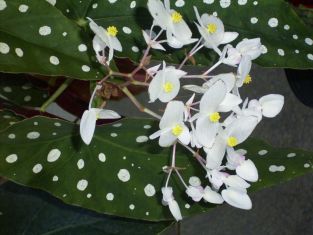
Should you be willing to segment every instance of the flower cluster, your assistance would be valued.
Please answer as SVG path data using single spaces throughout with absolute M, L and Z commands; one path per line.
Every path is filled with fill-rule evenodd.
M 132 75 L 142 68 L 147 74 L 147 79 L 142 85 L 148 86 L 150 102 L 159 101 L 166 104 L 165 112 L 160 116 L 148 109 L 140 109 L 155 117 L 160 117 L 159 130 L 151 135 L 150 139 L 158 139 L 160 147 L 173 147 L 171 165 L 163 169 L 167 174 L 166 182 L 162 190 L 164 205 L 168 205 L 169 209 L 176 220 L 181 220 L 182 216 L 178 204 L 173 195 L 173 188 L 169 186 L 171 177 L 175 174 L 179 179 L 186 189 L 186 193 L 195 203 L 203 200 L 210 203 L 219 204 L 225 202 L 235 207 L 248 210 L 252 208 L 252 203 L 247 193 L 250 183 L 258 181 L 258 171 L 254 164 L 237 146 L 245 141 L 251 134 L 263 117 L 272 118 L 279 114 L 284 104 L 284 96 L 276 94 L 265 95 L 259 99 L 245 100 L 241 98 L 239 88 L 253 81 L 250 73 L 252 61 L 261 55 L 262 47 L 260 38 L 246 39 L 241 41 L 234 47 L 229 44 L 239 36 L 237 32 L 225 32 L 224 25 L 219 18 L 205 13 L 201 15 L 195 6 L 196 25 L 200 38 L 194 38 L 191 31 L 180 13 L 170 8 L 170 0 L 148 0 L 148 9 L 153 18 L 153 23 L 150 29 L 143 31 L 143 37 L 148 47 L 139 66 Z M 121 45 L 116 37 L 117 29 L 112 25 L 105 30 L 90 19 L 90 27 L 95 34 L 94 47 L 98 60 L 107 66 L 112 59 L 114 50 L 121 51 Z M 194 159 L 200 164 L 207 179 L 205 185 L 197 184 L 189 185 L 185 183 L 180 168 L 175 165 L 176 148 L 179 144 L 191 152 Z M 169 66 L 165 63 L 151 68 L 145 68 L 142 62 L 147 58 L 150 49 L 165 50 L 166 45 L 173 48 L 180 48 L 186 45 L 195 44 L 179 67 Z M 218 54 L 219 60 L 202 74 L 190 75 L 182 69 L 185 62 L 201 49 L 212 49 Z M 114 111 L 97 109 L 89 107 L 82 117 L 81 124 L 81 136 L 86 144 L 90 143 L 95 127 L 96 118 L 120 118 Z M 221 64 L 232 66 L 236 70 L 232 73 L 211 74 Z M 185 102 L 176 98 L 182 88 L 190 92 L 190 99 Z M 204 83 L 199 86 L 192 83 L 181 86 L 182 79 L 188 82 L 198 79 Z M 123 87 L 119 88 L 138 106 L 138 101 Z M 109 47 L 109 56 L 105 55 L 105 49 Z M 96 92 L 102 86 L 97 86 L 91 100 Z M 129 80 L 129 74 L 124 76 Z M 161 39 L 164 33 L 166 38 Z M 134 82 L 131 78 L 130 83 Z

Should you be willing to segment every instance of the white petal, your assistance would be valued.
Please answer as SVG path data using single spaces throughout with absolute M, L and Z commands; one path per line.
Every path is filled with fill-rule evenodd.
M 192 85 L 184 85 L 183 88 L 190 91 L 198 93 L 205 93 L 207 90 L 207 88 L 203 88 L 202 86 Z
M 218 80 L 205 92 L 200 101 L 200 112 L 202 113 L 209 114 L 215 112 L 216 112 L 218 105 L 224 100 L 226 93 L 226 87 L 225 83 L 219 80 Z
M 166 108 L 162 117 L 159 125 L 160 129 L 163 129 L 168 127 L 172 127 L 177 124 L 183 122 L 184 107 L 184 103 L 180 101 L 172 101 L 167 104 Z
M 232 206 L 242 209 L 249 210 L 252 208 L 252 204 L 251 200 L 247 194 L 237 189 L 233 188 L 229 188 L 222 191 L 222 196 L 225 201 Z
M 238 73 L 239 79 L 236 84 L 239 88 L 240 87 L 242 86 L 245 79 L 249 74 L 251 69 L 252 64 L 250 56 L 243 56 L 239 65 L 238 69 Z
M 150 99 L 150 102 L 154 102 L 159 96 L 159 95 L 161 92 L 163 82 L 164 72 L 163 70 L 159 71 L 158 71 L 155 76 L 152 80 L 149 85 L 148 91 Z
M 236 175 L 230 175 L 224 179 L 224 183 L 229 186 L 234 188 L 245 189 L 250 187 L 250 184 L 245 181 L 245 180 L 240 177 Z
M 250 135 L 255 128 L 258 122 L 256 117 L 250 116 L 242 116 L 237 119 L 225 129 L 226 136 L 232 136 L 236 138 L 239 144 L 246 140 Z
M 262 108 L 262 112 L 263 116 L 270 118 L 277 116 L 280 112 L 281 111 L 284 104 L 284 96 L 276 94 L 271 94 L 261 97 L 259 100 L 260 103 Z
M 120 42 L 117 37 L 111 37 L 110 35 L 111 42 L 110 40 L 111 44 L 110 46 L 112 46 L 114 50 L 120 51 L 121 53 L 122 49 L 122 46 Z
M 226 90 L 228 94 L 233 88 L 235 84 L 236 78 L 234 74 L 232 73 L 223 73 L 225 74 L 220 74 L 213 77 L 210 80 L 203 84 L 204 89 L 205 88 L 208 88 L 212 86 L 214 84 L 219 80 L 223 81 L 225 83 L 226 87 Z
M 93 48 L 96 53 L 97 54 L 102 51 L 103 51 L 106 46 L 106 45 L 96 34 L 93 39 Z
M 260 39 L 261 38 L 256 38 L 252 39 L 247 39 L 243 40 L 237 44 L 236 48 L 243 56 L 247 55 L 250 56 L 251 60 L 253 60 L 260 56 L 262 51 L 261 47 L 262 45 Z
M 100 119 L 117 119 L 122 117 L 116 112 L 112 110 L 100 109 L 94 109 L 94 108 L 91 110 L 95 110 L 97 113 L 97 117 Z
M 161 192 L 162 190 L 163 200 L 166 202 L 168 202 L 174 199 L 173 195 L 173 191 L 172 187 L 162 187 Z
M 80 134 L 82 139 L 85 143 L 85 144 L 89 145 L 92 139 L 95 129 L 97 117 L 96 112 L 91 110 L 86 110 L 83 114 L 80 124 Z
M 177 137 L 172 134 L 171 131 L 172 130 L 170 130 L 166 132 L 162 132 L 159 139 L 159 145 L 162 147 L 168 147 L 174 144 L 177 139 Z
M 241 164 L 245 161 L 245 157 L 237 151 L 234 150 L 234 148 L 228 147 L 227 150 L 227 163 L 226 165 L 228 169 L 233 170 L 234 170 Z
M 166 29 L 168 24 L 171 19 L 169 14 L 166 10 L 163 4 L 160 0 L 148 0 L 147 6 L 150 13 L 154 19 L 155 23 L 163 29 Z
M 249 159 L 245 161 L 242 164 L 236 168 L 236 174 L 242 178 L 248 181 L 252 182 L 256 182 L 258 179 L 258 173 L 257 168 L 256 168 L 254 163 Z
M 222 44 L 226 44 L 231 42 L 237 38 L 239 34 L 236 32 L 226 32 L 225 31 L 224 36 L 221 42 L 219 43 Z
M 196 123 L 196 133 L 195 131 L 198 140 L 200 144 L 209 148 L 211 147 L 215 139 L 220 125 L 218 122 L 214 123 L 210 121 L 209 117 L 207 115 L 203 115 L 199 117 Z
M 224 139 L 218 136 L 216 139 L 215 143 L 213 144 L 212 148 L 208 149 L 205 149 L 206 153 L 207 153 L 206 162 L 206 167 L 210 169 L 213 169 L 218 167 L 221 165 L 226 149 L 226 143 Z
M 189 186 L 186 190 L 187 195 L 193 199 L 193 201 L 198 202 L 202 199 L 203 195 L 203 188 L 200 186 L 201 187 Z
M 159 69 L 161 65 L 162 64 L 158 64 L 158 65 L 151 67 L 147 69 L 147 73 L 151 76 L 152 76 L 157 73 L 157 72 Z
M 168 30 L 167 30 L 166 34 L 167 38 L 167 42 L 170 47 L 177 49 L 182 48 L 184 45 L 184 43 L 177 38 L 173 33 L 172 31 Z
M 242 102 L 241 98 L 236 95 L 230 94 L 232 93 L 227 93 L 224 99 L 220 105 L 218 107 L 218 111 L 221 112 L 227 112 L 231 111 L 234 107 L 238 105 Z
M 179 92 L 180 88 L 180 82 L 179 78 L 178 78 L 174 76 L 169 76 L 172 74 L 168 73 L 165 73 L 165 79 L 163 80 L 161 90 L 159 94 L 159 99 L 160 101 L 165 103 L 170 101 L 176 97 Z M 170 92 L 166 92 L 163 88 L 163 84 L 164 85 L 167 83 L 171 83 L 173 88 L 172 89 Z
M 214 191 L 208 186 L 206 186 L 204 190 L 204 192 L 203 199 L 208 202 L 216 204 L 222 204 L 224 200 L 223 200 L 222 196 L 218 193 Z
M 157 138 L 162 134 L 163 130 L 159 130 L 149 136 L 150 139 L 152 140 Z
M 168 204 L 170 211 L 175 219 L 177 221 L 182 220 L 182 217 L 180 209 L 177 202 L 174 200 L 170 201 L 169 200 Z
M 178 137 L 179 141 L 181 141 L 184 145 L 188 145 L 190 143 L 191 137 L 189 130 L 186 125 L 181 124 L 182 128 L 183 126 L 183 130 L 182 132 Z

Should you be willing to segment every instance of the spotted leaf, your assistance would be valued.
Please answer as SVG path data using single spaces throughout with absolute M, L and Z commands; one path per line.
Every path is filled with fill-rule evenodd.
M 49 94 L 48 89 L 46 84 L 37 80 L 33 79 L 28 79 L 25 75 L 7 74 L 0 74 L 0 99 L 8 102 L 12 104 L 20 106 L 35 107 L 40 107 L 44 103 L 47 98 Z M 45 88 L 42 87 L 45 86 Z
M 166 175 L 162 170 L 163 167 L 169 165 L 171 152 L 169 148 L 162 149 L 158 146 L 157 141 L 149 141 L 147 137 L 157 129 L 157 122 L 147 119 L 125 119 L 114 124 L 98 126 L 94 138 L 89 146 L 84 145 L 79 135 L 78 126 L 61 120 L 41 117 L 35 117 L 17 123 L 0 133 L 0 174 L 17 183 L 47 191 L 67 203 L 77 205 L 103 213 L 117 216 L 154 221 L 172 219 L 167 207 L 162 206 L 160 191 L 165 179 Z M 254 191 L 283 182 L 312 171 L 313 154 L 305 151 L 290 149 L 274 149 L 260 140 L 251 139 L 240 147 L 247 150 L 246 156 L 254 161 L 259 170 L 260 180 L 254 184 L 249 192 Z M 186 182 L 200 180 L 203 186 L 208 184 L 204 171 L 199 167 L 191 154 L 178 147 L 177 160 L 177 166 L 184 168 L 181 173 Z M 214 205 L 207 203 L 194 203 L 185 195 L 183 187 L 175 175 L 169 184 L 174 187 L 174 194 L 181 208 L 183 216 L 189 216 L 210 210 Z M 14 133 L 15 138 L 9 138 Z
M 156 223 L 114 218 L 89 212 L 85 210 L 65 205 L 59 201 L 54 199 L 50 195 L 32 189 L 19 186 L 11 182 L 9 182 L 0 187 L 0 198 L 1 202 L 0 209 L 0 234 L 22 234 L 26 235 L 41 234 L 75 234 L 79 235 L 94 234 L 116 234 L 129 235 L 133 234 L 144 235 L 155 234 L 160 232 L 170 225 L 170 222 L 162 222 Z
M 18 121 L 22 120 L 23 118 L 22 116 L 18 115 L 11 111 L 7 110 L 0 110 L 0 130 L 2 130 L 6 128 L 11 125 L 12 125 Z M 15 138 L 15 135 L 13 134 L 8 138 Z
M 194 32 L 195 37 L 199 37 L 194 24 L 196 20 L 193 6 L 196 6 L 201 14 L 205 13 L 217 15 L 225 23 L 225 31 L 234 31 L 239 33 L 239 39 L 260 37 L 263 44 L 263 55 L 255 62 L 263 66 L 274 67 L 313 68 L 313 35 L 312 30 L 301 21 L 290 5 L 290 4 L 283 0 L 260 0 L 256 1 L 248 0 L 240 0 L 236 1 L 226 0 L 196 1 L 198 0 L 171 0 L 171 7 L 181 13 Z M 141 55 L 141 51 L 146 48 L 141 31 L 143 29 L 150 29 L 152 22 L 152 18 L 147 9 L 146 0 L 136 0 L 127 2 L 119 0 L 115 1 L 104 0 L 86 1 L 73 3 L 69 0 L 57 1 L 55 6 L 61 10 L 63 14 L 77 22 L 83 22 L 88 17 L 94 19 L 97 24 L 107 27 L 114 24 L 119 30 L 118 36 L 123 46 L 123 52 L 116 55 L 129 57 L 137 62 Z M 169 49 L 165 57 L 163 53 L 154 52 L 155 58 L 173 63 L 180 63 L 189 49 L 177 51 Z M 204 65 L 208 65 L 217 60 L 215 52 L 206 49 L 195 55 L 196 64 Z
M 0 11 L 0 70 L 5 72 L 28 73 L 40 74 L 52 76 L 64 76 L 82 79 L 96 79 L 101 72 L 100 67 L 95 61 L 91 44 L 91 40 L 88 33 L 76 23 L 70 20 L 65 16 L 61 12 L 46 1 L 42 1 L 30 0 L 26 2 L 19 0 L 1 0 Z

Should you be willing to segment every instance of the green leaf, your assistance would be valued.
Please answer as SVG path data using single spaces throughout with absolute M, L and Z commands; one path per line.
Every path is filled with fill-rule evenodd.
M 25 118 L 21 117 L 23 116 L 18 115 L 11 111 L 7 110 L 0 110 L 0 130 L 2 130 L 15 123 Z M 11 137 L 13 136 L 12 134 Z
M 23 0 L 3 0 L 7 7 L 0 10 L 0 70 L 5 72 L 26 73 L 34 73 L 48 75 L 62 75 L 79 79 L 90 80 L 98 80 L 102 78 L 103 72 L 95 58 L 91 43 L 93 36 L 88 27 L 87 17 L 94 19 L 98 24 L 107 27 L 111 25 L 117 26 L 119 31 L 118 37 L 123 45 L 123 52 L 115 55 L 123 57 L 129 57 L 138 63 L 142 50 L 146 47 L 140 30 L 150 28 L 152 21 L 146 6 L 146 0 L 140 0 L 128 2 L 124 1 L 117 1 L 113 2 L 101 0 L 92 0 L 76 1 L 68 0 L 56 1 L 55 7 L 44 1 L 29 0 L 26 4 Z M 189 0 L 187 1 L 172 1 L 172 7 L 181 12 L 191 27 L 195 30 L 194 22 L 195 16 L 192 6 L 196 5 L 201 13 L 216 13 L 222 19 L 225 24 L 226 31 L 237 31 L 240 35 L 239 39 L 261 37 L 262 41 L 266 48 L 267 53 L 255 62 L 261 65 L 269 67 L 313 68 L 312 42 L 313 32 L 300 19 L 288 4 L 282 0 L 276 0 L 270 1 L 266 0 L 250 1 L 231 1 L 229 6 L 223 1 L 214 0 L 212 4 L 207 4 L 202 1 Z M 187 47 L 177 52 L 169 48 L 166 55 L 156 51 L 154 59 L 163 60 L 173 63 L 179 63 L 191 47 Z M 207 50 L 201 50 L 196 57 L 197 65 L 211 65 L 217 58 L 216 54 Z M 176 2 L 185 2 L 184 7 L 175 7 Z M 275 25 L 275 18 L 278 22 L 277 28 L 268 26 Z M 199 36 L 196 31 L 194 36 Z M 84 51 L 86 45 L 88 51 Z
M 27 79 L 25 76 L 5 74 L 0 74 L 0 98 L 9 102 L 15 105 L 22 106 L 36 107 L 40 107 L 45 101 L 48 97 L 49 94 L 48 89 L 40 88 L 44 83 L 39 81 L 35 81 L 35 79 Z
M 109 235 L 118 234 L 127 235 L 136 234 L 140 235 L 155 234 L 160 232 L 170 225 L 169 221 L 156 223 L 122 219 L 101 215 L 78 208 L 73 207 L 66 205 L 55 199 L 45 193 L 35 190 L 19 186 L 11 182 L 8 182 L 0 187 L 0 198 L 1 202 L 0 207 L 0 234 L 22 234 L 26 235 L 41 234 L 53 234 L 57 235 L 80 234 L 84 235 L 88 234 L 93 235 L 97 234 L 102 235 Z
M 172 218 L 167 207 L 161 205 L 162 196 L 160 191 L 165 182 L 166 175 L 162 170 L 163 166 L 169 165 L 171 152 L 169 148 L 159 148 L 157 141 L 143 142 L 148 140 L 147 137 L 157 129 L 157 122 L 147 119 L 125 119 L 114 124 L 98 126 L 93 140 L 89 146 L 82 143 L 78 131 L 78 126 L 61 120 L 41 117 L 36 117 L 20 122 L 0 133 L 0 174 L 20 184 L 42 189 L 67 203 L 77 205 L 107 214 L 131 218 L 158 221 Z M 306 173 L 312 172 L 313 154 L 305 151 L 292 149 L 276 149 L 259 140 L 251 139 L 241 147 L 248 151 L 246 156 L 254 161 L 259 170 L 260 180 L 252 186 L 250 192 L 281 183 Z M 175 175 L 169 184 L 174 187 L 175 196 L 185 217 L 210 210 L 214 205 L 207 203 L 194 203 L 185 195 L 183 186 Z M 205 173 L 196 163 L 191 154 L 187 153 L 178 147 L 176 165 L 185 169 L 180 172 L 187 183 L 192 175 L 200 177 L 203 187 L 209 182 L 204 178 Z M 16 138 L 8 138 L 10 134 L 14 134 Z
M 192 22 L 196 21 L 193 6 L 197 6 L 200 13 L 217 14 L 224 22 L 226 31 L 236 31 L 240 35 L 239 39 L 260 37 L 263 44 L 265 45 L 267 53 L 262 56 L 255 62 L 263 66 L 273 67 L 313 68 L 312 42 L 313 34 L 309 27 L 306 26 L 295 13 L 290 5 L 283 0 L 235 1 L 220 1 L 216 0 L 211 4 L 206 4 L 205 1 L 191 0 L 186 1 L 171 1 L 171 7 L 182 13 L 191 28 L 195 31 L 196 27 Z M 116 55 L 129 57 L 136 61 L 140 59 L 141 51 L 146 48 L 142 35 L 141 29 L 150 29 L 152 22 L 152 18 L 147 9 L 146 0 L 128 1 L 116 1 L 112 3 L 103 0 L 78 2 L 74 3 L 70 0 L 57 1 L 56 6 L 68 17 L 77 22 L 88 17 L 94 19 L 96 23 L 105 27 L 115 25 L 119 31 L 118 37 L 123 45 L 123 52 Z M 177 63 L 181 62 L 188 50 L 184 49 L 179 52 L 170 49 L 165 57 L 163 53 L 155 52 L 155 58 L 161 60 L 166 59 L 168 62 Z M 195 57 L 198 64 L 207 65 L 217 60 L 216 54 L 207 49 L 201 51 Z M 269 25 L 275 25 L 275 18 L 279 22 L 276 28 Z M 184 2 L 184 6 L 178 7 L 180 3 Z M 199 33 L 195 32 L 195 36 L 199 37 Z M 129 35 L 129 28 L 131 32 Z
M 52 6 L 46 1 L 30 0 L 26 2 L 19 0 L 6 0 L 1 3 L 6 5 L 6 7 L 1 7 L 0 14 L 0 70 L 5 72 L 24 73 L 32 73 L 56 76 L 66 76 L 81 79 L 94 79 L 101 78 L 99 73 L 103 73 L 99 70 L 100 65 L 92 57 L 94 53 L 91 44 L 91 38 L 84 28 L 80 28 L 76 23 L 70 20 L 62 14 L 59 10 Z

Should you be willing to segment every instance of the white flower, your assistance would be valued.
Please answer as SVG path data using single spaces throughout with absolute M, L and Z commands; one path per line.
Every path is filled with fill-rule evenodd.
M 188 188 L 186 190 L 186 194 L 190 197 L 191 197 L 193 201 L 198 202 L 201 200 L 204 194 L 204 191 L 202 187 L 200 186 L 188 186 Z
M 96 122 L 97 119 L 115 119 L 120 118 L 120 115 L 115 112 L 111 110 L 100 109 L 96 108 L 91 108 L 85 111 L 84 111 L 80 124 L 80 134 L 82 139 L 85 143 L 85 144 L 89 145 L 92 139 L 95 130 Z
M 203 199 L 208 202 L 216 204 L 220 204 L 224 201 L 221 195 L 218 193 L 214 191 L 208 186 L 206 186 L 204 190 L 202 186 L 189 186 L 186 191 L 187 195 L 192 198 L 193 201 L 198 202 L 202 199 Z
M 189 131 L 187 127 L 183 122 L 184 106 L 183 102 L 179 101 L 172 101 L 168 103 L 164 113 L 160 121 L 159 126 L 160 130 L 156 132 L 149 137 L 150 139 L 154 139 L 159 137 L 159 145 L 162 147 L 167 147 L 172 145 L 178 140 L 182 142 L 183 144 L 188 145 L 190 141 L 190 135 Z
M 252 182 L 256 182 L 258 179 L 258 172 L 256 167 L 254 163 L 249 159 L 245 160 L 245 157 L 238 151 L 234 151 L 234 149 L 232 148 L 227 148 L 227 168 L 231 170 L 236 170 L 236 174 L 242 178 L 248 181 Z
M 83 115 L 80 122 L 80 134 L 83 141 L 88 145 L 89 145 L 92 139 L 95 130 L 96 124 L 97 119 L 116 119 L 121 117 L 119 114 L 114 111 L 110 110 L 95 108 L 91 108 L 92 102 L 97 91 L 98 90 L 103 86 L 99 85 L 96 85 L 89 102 L 88 110 L 84 111 Z
M 234 40 L 238 37 L 238 33 L 236 32 L 225 32 L 224 30 L 224 26 L 221 20 L 218 18 L 212 15 L 206 14 L 201 15 L 201 18 L 198 11 L 196 7 L 194 7 L 197 19 L 199 24 L 196 24 L 199 31 L 201 35 L 204 40 L 204 45 L 205 47 L 214 49 L 220 56 L 222 53 L 218 48 L 218 46 L 222 44 L 226 44 Z
M 153 31 L 145 30 L 147 31 L 142 30 L 143 35 L 145 42 L 149 45 L 151 45 L 151 48 L 155 49 L 160 50 L 166 51 L 164 47 L 158 42 L 153 40 L 156 36 L 156 35 Z
M 174 199 L 173 195 L 173 191 L 172 187 L 162 187 L 162 189 L 163 199 L 162 199 L 164 204 L 169 206 L 170 211 L 175 219 L 176 219 L 176 221 L 182 220 L 182 217 L 180 209 L 177 202 Z
M 164 4 L 159 0 L 148 0 L 148 9 L 154 19 L 154 24 L 160 26 L 164 30 L 166 30 L 167 42 L 171 47 L 176 48 L 180 48 L 185 45 L 193 43 L 198 40 L 192 38 L 192 33 L 185 21 L 183 19 L 182 15 L 178 12 L 174 10 L 170 9 L 170 0 L 164 0 Z
M 203 199 L 208 202 L 216 204 L 222 204 L 224 200 L 223 200 L 222 196 L 218 193 L 214 191 L 208 186 L 206 186 L 204 190 L 204 192 Z
M 180 89 L 180 83 L 179 79 L 183 76 L 186 75 L 186 72 L 176 69 L 172 66 L 166 67 L 165 62 L 163 62 L 163 69 L 157 72 L 156 74 L 150 83 L 148 90 L 150 98 L 150 102 L 154 102 L 157 98 L 158 99 L 162 102 L 168 102 L 171 100 L 176 97 Z
M 252 203 L 250 197 L 247 195 L 246 190 L 244 190 L 237 188 L 233 187 L 229 187 L 226 189 L 222 190 L 221 194 L 222 194 L 223 199 L 229 204 L 232 206 L 242 209 L 248 210 L 252 208 Z
M 268 118 L 272 118 L 278 115 L 281 111 L 283 107 L 284 103 L 284 96 L 277 94 L 270 94 L 262 97 L 258 100 L 252 100 L 249 102 L 247 110 L 251 112 L 254 112 L 258 114 L 258 121 L 261 121 L 262 117 L 263 116 Z
M 218 79 L 214 84 L 210 86 L 203 96 L 200 101 L 200 110 L 198 115 L 195 115 L 195 118 L 197 118 L 196 127 L 196 132 L 197 138 L 200 144 L 208 148 L 210 148 L 214 142 L 215 138 L 220 126 L 219 120 L 220 120 L 220 112 L 227 112 L 231 110 L 234 106 L 238 105 L 241 101 L 241 99 L 236 99 L 234 95 L 227 93 L 227 88 L 226 83 L 222 80 Z
M 220 129 L 219 133 L 212 147 L 210 148 L 204 148 L 207 154 L 206 162 L 206 166 L 210 169 L 214 169 L 220 166 L 224 156 L 226 148 L 232 148 L 246 140 L 250 135 L 255 128 L 258 122 L 256 117 L 250 116 L 241 116 L 236 119 L 224 129 Z
M 98 60 L 101 61 L 102 57 L 105 57 L 105 60 L 106 58 L 108 65 L 111 60 L 112 60 L 114 52 L 114 50 L 121 51 L 122 51 L 122 47 L 120 42 L 117 38 L 116 36 L 118 32 L 117 28 L 114 26 L 109 26 L 106 30 L 102 27 L 97 25 L 92 19 L 88 18 L 86 18 L 90 21 L 89 25 L 91 29 L 95 34 L 95 36 L 93 40 L 93 47 L 96 53 Z M 109 53 L 108 58 L 104 55 L 106 46 L 107 47 L 109 48 Z

